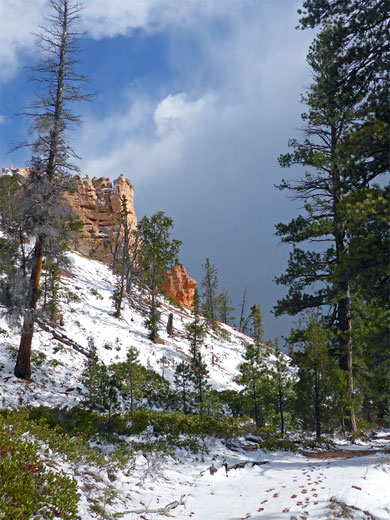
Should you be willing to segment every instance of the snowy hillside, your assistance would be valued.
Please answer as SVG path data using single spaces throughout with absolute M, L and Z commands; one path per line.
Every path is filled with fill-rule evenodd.
M 312 459 L 312 454 L 261 450 L 255 439 L 249 435 L 230 440 L 212 436 L 204 439 L 205 450 L 195 453 L 176 446 L 174 453 L 146 452 L 130 446 L 138 437 L 122 435 L 120 439 L 131 457 L 126 463 L 94 465 L 82 455 L 76 460 L 68 459 L 43 443 L 41 451 L 42 460 L 55 471 L 75 479 L 80 497 L 77 518 L 82 520 L 106 518 L 140 519 L 155 520 L 169 516 L 182 520 L 237 520 L 249 518 L 257 520 L 348 518 L 390 520 L 390 436 L 387 431 L 352 447 L 345 442 L 331 451 Z M 189 345 L 185 338 L 185 324 L 191 320 L 191 312 L 173 306 L 164 301 L 161 331 L 162 344 L 154 344 L 148 338 L 141 313 L 127 307 L 120 320 L 113 317 L 111 296 L 115 279 L 107 265 L 71 253 L 72 267 L 61 275 L 62 323 L 54 329 L 42 324 L 46 330 L 37 325 L 33 345 L 32 382 L 19 381 L 13 375 L 14 361 L 19 338 L 17 330 L 10 328 L 4 317 L 0 323 L 0 388 L 3 408 L 32 405 L 63 408 L 81 404 L 83 388 L 79 378 L 85 363 L 89 335 L 94 337 L 100 358 L 107 364 L 125 360 L 128 347 L 136 347 L 140 353 L 140 361 L 172 381 L 175 365 L 189 356 Z M 250 339 L 227 326 L 223 325 L 224 334 L 208 334 L 202 353 L 209 369 L 211 385 L 217 389 L 240 389 L 235 381 L 244 350 L 243 341 Z M 174 315 L 172 337 L 165 333 L 165 326 L 170 312 Z M 107 455 L 116 448 L 107 443 L 97 447 Z M 168 359 L 163 368 L 161 362 L 163 355 Z
M 37 326 L 33 341 L 32 383 L 23 385 L 12 377 L 14 363 L 10 355 L 18 345 L 18 334 L 16 330 L 10 330 L 4 318 L 0 323 L 0 328 L 7 332 L 1 334 L 4 346 L 0 354 L 0 365 L 6 381 L 5 405 L 17 405 L 21 399 L 30 404 L 39 403 L 54 405 L 62 404 L 64 392 L 72 388 L 80 387 L 79 379 L 86 357 L 82 352 L 88 350 L 88 336 L 94 336 L 99 358 L 107 364 L 125 360 L 129 346 L 139 349 L 141 364 L 151 366 L 156 372 L 163 373 L 160 361 L 164 355 L 168 360 L 163 374 L 171 383 L 175 365 L 190 356 L 189 345 L 185 338 L 185 326 L 192 318 L 189 310 L 170 305 L 166 299 L 163 303 L 160 333 L 163 344 L 154 344 L 148 339 L 142 314 L 126 306 L 120 319 L 113 317 L 112 293 L 116 278 L 106 264 L 85 258 L 77 253 L 70 253 L 71 270 L 63 272 L 61 280 L 62 317 L 61 326 L 57 324 L 54 333 Z M 215 389 L 239 389 L 234 380 L 238 373 L 238 366 L 242 361 L 243 341 L 252 341 L 246 336 L 221 323 L 226 335 L 208 334 L 202 352 L 210 373 L 210 382 Z M 69 406 L 78 402 L 80 397 L 77 391 L 67 391 L 67 402 Z M 168 315 L 173 312 L 173 335 L 169 336 L 165 331 Z M 56 339 L 55 335 L 75 343 L 75 348 Z M 38 366 L 34 366 L 34 360 L 38 360 Z M 77 346 L 83 347 L 78 352 Z

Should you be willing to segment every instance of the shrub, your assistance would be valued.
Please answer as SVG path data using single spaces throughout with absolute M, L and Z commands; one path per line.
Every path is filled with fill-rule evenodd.
M 36 442 L 22 438 L 22 427 L 0 415 L 0 517 L 16 520 L 28 520 L 37 518 L 51 520 L 55 518 L 60 518 L 64 520 L 73 520 L 77 514 L 77 507 L 79 498 L 76 482 L 69 478 L 53 471 L 45 469 L 37 451 L 38 447 Z
M 90 293 L 98 299 L 101 300 L 103 300 L 103 296 L 99 293 L 97 289 L 93 288 L 91 288 L 90 291 Z

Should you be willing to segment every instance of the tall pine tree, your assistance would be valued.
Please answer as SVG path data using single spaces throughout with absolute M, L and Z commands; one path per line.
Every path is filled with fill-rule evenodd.
M 71 104 L 88 98 L 79 87 L 85 78 L 75 71 L 78 49 L 77 40 L 78 36 L 75 27 L 79 18 L 80 6 L 72 0 L 50 0 L 51 13 L 47 19 L 47 25 L 38 37 L 39 44 L 44 54 L 43 60 L 32 71 L 34 78 L 43 89 L 37 94 L 35 102 L 24 110 L 23 114 L 33 118 L 32 133 L 36 136 L 33 142 L 20 144 L 30 148 L 32 152 L 31 166 L 33 171 L 30 177 L 31 189 L 28 193 L 26 208 L 31 223 L 30 230 L 34 237 L 34 245 L 31 260 L 31 267 L 20 344 L 14 374 L 20 378 L 31 378 L 31 347 L 34 329 L 36 307 L 40 294 L 40 282 L 43 260 L 49 238 L 55 235 L 54 214 L 61 198 L 61 187 L 71 171 L 78 170 L 72 162 L 76 156 L 66 137 L 66 132 L 70 124 L 78 123 L 80 119 L 70 109 Z
M 377 141 L 382 131 L 382 123 L 372 124 L 373 114 L 367 110 L 367 93 L 359 83 L 350 82 L 348 54 L 348 35 L 336 26 L 327 22 L 312 44 L 308 56 L 308 61 L 314 80 L 303 99 L 308 109 L 302 117 L 305 124 L 303 140 L 292 139 L 289 144 L 295 151 L 280 156 L 280 163 L 284 168 L 298 163 L 306 168 L 306 175 L 298 181 L 283 181 L 279 188 L 290 190 L 295 198 L 303 202 L 305 213 L 295 218 L 288 224 L 278 224 L 277 233 L 283 241 L 294 244 L 286 273 L 278 278 L 277 282 L 290 286 L 288 295 L 277 303 L 276 313 L 296 314 L 306 309 L 323 307 L 330 310 L 330 325 L 334 326 L 337 345 L 333 347 L 334 354 L 338 357 L 341 368 L 349 373 L 349 386 L 351 398 L 355 395 L 352 308 L 353 280 L 346 266 L 345 260 L 350 250 L 351 226 L 346 209 L 351 197 L 362 190 L 370 188 L 374 179 L 384 172 L 381 162 L 382 151 L 371 146 L 368 153 L 368 141 Z M 356 430 L 355 410 L 351 405 L 350 424 L 352 430 Z M 312 244 L 312 248 L 299 249 L 296 245 L 305 242 Z M 323 247 L 314 247 L 320 242 Z

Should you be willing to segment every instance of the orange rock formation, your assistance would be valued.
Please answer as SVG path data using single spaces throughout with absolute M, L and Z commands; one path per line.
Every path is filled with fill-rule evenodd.
M 94 257 L 102 261 L 111 262 L 112 258 L 111 250 L 120 226 L 120 215 L 122 208 L 121 198 L 125 197 L 129 213 L 128 218 L 128 226 L 135 231 L 137 227 L 137 219 L 134 209 L 134 188 L 128 179 L 122 174 L 118 179 L 114 180 L 105 177 L 92 179 L 78 175 L 74 177 L 75 189 L 65 195 L 66 201 L 83 224 L 83 228 L 77 240 L 73 247 L 83 254 Z M 164 293 L 187 307 L 192 309 L 194 292 L 197 282 L 187 274 L 186 269 L 180 265 L 176 265 L 172 272 L 166 275 L 166 282 L 161 286 Z M 2 169 L 3 174 L 17 176 L 20 181 L 24 183 L 30 173 L 29 168 L 22 169 L 11 167 Z
M 134 188 L 128 179 L 122 174 L 118 179 L 114 180 L 107 178 L 94 178 L 75 176 L 76 190 L 66 195 L 67 202 L 84 225 L 77 248 L 82 254 L 92 255 L 101 260 L 108 262 L 112 261 L 111 247 L 119 230 L 120 224 L 120 214 L 122 210 L 122 197 L 126 199 L 128 214 L 127 220 L 129 227 L 134 230 L 137 228 L 137 220 L 134 208 Z
M 166 275 L 166 281 L 162 284 L 161 288 L 165 294 L 187 307 L 191 309 L 193 308 L 193 300 L 195 288 L 197 284 L 196 280 L 195 280 L 189 276 L 184 266 L 177 264 L 171 272 Z

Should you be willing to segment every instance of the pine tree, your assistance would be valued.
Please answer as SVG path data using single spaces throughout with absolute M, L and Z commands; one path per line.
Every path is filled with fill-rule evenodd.
M 81 379 L 81 381 L 84 385 L 87 391 L 85 398 L 85 404 L 88 406 L 93 407 L 96 401 L 96 397 L 99 391 L 99 388 L 101 384 L 100 377 L 99 362 L 97 354 L 97 348 L 94 339 L 91 335 L 88 339 L 88 357 L 86 361 L 83 373 Z
M 243 328 L 245 319 L 245 315 L 246 297 L 247 289 L 245 288 L 244 290 L 241 307 L 240 318 L 239 322 L 238 329 L 240 332 L 243 332 Z
M 164 282 L 166 273 L 173 268 L 178 259 L 178 254 L 181 242 L 170 238 L 170 233 L 173 226 L 173 220 L 160 211 L 151 217 L 150 219 L 145 216 L 139 223 L 139 231 L 141 242 L 141 248 L 139 256 L 139 263 L 142 271 L 141 278 L 150 292 L 150 302 L 148 316 L 145 323 L 149 330 L 149 338 L 154 342 L 158 336 L 158 325 L 160 317 L 158 297 L 161 291 L 161 284 Z
M 313 317 L 309 323 L 304 336 L 304 351 L 295 353 L 294 362 L 298 367 L 298 381 L 296 385 L 297 399 L 296 413 L 302 420 L 305 429 L 314 429 L 318 438 L 325 429 L 331 429 L 342 419 L 343 411 L 346 407 L 345 396 L 343 389 L 343 379 L 341 371 L 330 357 L 326 343 L 327 339 L 325 331 Z M 351 401 L 348 406 L 352 406 Z
M 239 365 L 240 377 L 240 381 L 244 386 L 244 394 L 247 398 L 249 402 L 249 414 L 255 419 L 256 427 L 260 427 L 263 421 L 263 416 L 261 408 L 262 381 L 261 372 L 263 368 L 261 360 L 261 353 L 260 348 L 258 345 L 247 343 L 245 346 L 245 352 L 243 356 L 245 361 Z
M 191 381 L 191 370 L 190 366 L 188 362 L 183 361 L 176 366 L 174 378 L 175 385 L 180 395 L 182 406 L 183 413 L 185 414 L 189 413 L 190 407 L 191 391 L 190 393 Z
M 264 338 L 263 317 L 259 303 L 258 305 L 253 305 L 250 310 L 250 314 L 248 320 L 248 324 L 247 328 L 254 341 L 256 345 L 260 345 L 263 342 Z
M 130 211 L 128 210 L 126 197 L 122 195 L 121 202 L 121 211 L 119 217 L 119 228 L 116 235 L 112 252 L 113 260 L 113 268 L 114 272 L 117 276 L 117 280 L 113 294 L 114 317 L 120 317 L 125 295 L 130 296 L 132 285 L 134 278 L 138 272 L 137 264 L 140 247 L 140 241 L 139 232 L 129 226 L 129 218 Z
M 71 0 L 50 0 L 51 14 L 47 19 L 48 25 L 39 36 L 39 43 L 45 53 L 46 58 L 32 71 L 36 79 L 43 89 L 37 96 L 37 100 L 22 113 L 34 119 L 32 130 L 37 138 L 31 143 L 22 143 L 21 146 L 29 146 L 32 151 L 31 165 L 33 172 L 30 177 L 31 188 L 28 192 L 25 202 L 26 216 L 30 222 L 30 229 L 35 241 L 31 259 L 31 267 L 21 339 L 14 374 L 20 378 L 31 378 L 31 346 L 34 328 L 36 307 L 40 294 L 39 286 L 43 260 L 48 240 L 58 233 L 52 225 L 53 212 L 57 212 L 64 182 L 70 172 L 76 169 L 70 159 L 76 156 L 66 139 L 66 131 L 70 123 L 79 123 L 79 118 L 72 113 L 69 106 L 70 102 L 77 102 L 89 98 L 80 90 L 80 82 L 86 79 L 75 71 L 78 34 L 73 30 L 79 18 L 80 6 Z
M 235 319 L 231 313 L 236 309 L 231 306 L 232 302 L 229 298 L 227 293 L 224 288 L 217 298 L 217 316 L 219 320 L 223 323 L 228 324 Z
M 139 352 L 135 347 L 130 347 L 127 353 L 126 360 L 121 368 L 122 390 L 122 394 L 129 397 L 130 403 L 130 411 L 133 412 L 134 408 L 135 400 L 140 398 L 142 392 L 141 387 L 141 383 L 139 359 Z
M 190 368 L 192 380 L 194 385 L 197 402 L 197 407 L 200 415 L 203 416 L 205 409 L 205 404 L 208 388 L 207 382 L 208 376 L 208 371 L 203 359 L 201 352 L 201 347 L 203 343 L 206 332 L 205 328 L 201 321 L 199 306 L 200 306 L 200 298 L 197 290 L 195 288 L 193 303 L 193 319 L 191 323 L 186 326 L 187 334 L 187 338 L 190 344 L 191 353 Z
M 338 358 L 340 367 L 349 374 L 349 386 L 351 396 L 355 395 L 352 300 L 353 292 L 353 280 L 345 260 L 352 251 L 350 247 L 352 230 L 347 208 L 353 197 L 370 187 L 373 180 L 385 171 L 382 159 L 383 152 L 384 126 L 380 120 L 372 122 L 373 114 L 368 108 L 367 92 L 359 82 L 351 82 L 350 71 L 348 34 L 336 24 L 326 23 L 312 44 L 308 56 L 308 61 L 313 73 L 314 81 L 303 100 L 309 109 L 302 117 L 305 125 L 303 141 L 291 140 L 290 144 L 295 152 L 280 156 L 280 163 L 282 167 L 300 164 L 309 169 L 302 180 L 294 182 L 282 182 L 279 188 L 290 190 L 298 200 L 302 200 L 306 214 L 300 215 L 288 224 L 279 224 L 276 231 L 283 241 L 295 244 L 286 273 L 276 280 L 290 287 L 287 297 L 279 301 L 276 307 L 276 314 L 288 313 L 294 315 L 306 309 L 331 307 L 329 325 L 335 328 L 338 344 L 332 346 L 334 355 Z M 297 248 L 296 244 L 306 241 L 329 243 L 328 248 L 308 250 Z M 355 409 L 350 410 L 350 428 L 356 432 Z
M 280 429 L 281 436 L 284 436 L 286 429 L 286 412 L 291 409 L 291 404 L 294 397 L 293 383 L 295 378 L 290 369 L 285 357 L 279 348 L 277 339 L 273 342 L 268 342 L 268 345 L 273 348 L 273 355 L 277 358 L 269 363 L 266 371 L 270 381 L 272 396 L 279 419 Z
M 206 319 L 211 327 L 214 329 L 216 328 L 217 310 L 217 299 L 218 283 L 217 270 L 213 263 L 212 265 L 207 257 L 205 262 L 202 266 L 204 271 L 204 276 L 202 282 L 204 304 L 203 302 L 202 310 L 206 317 Z

